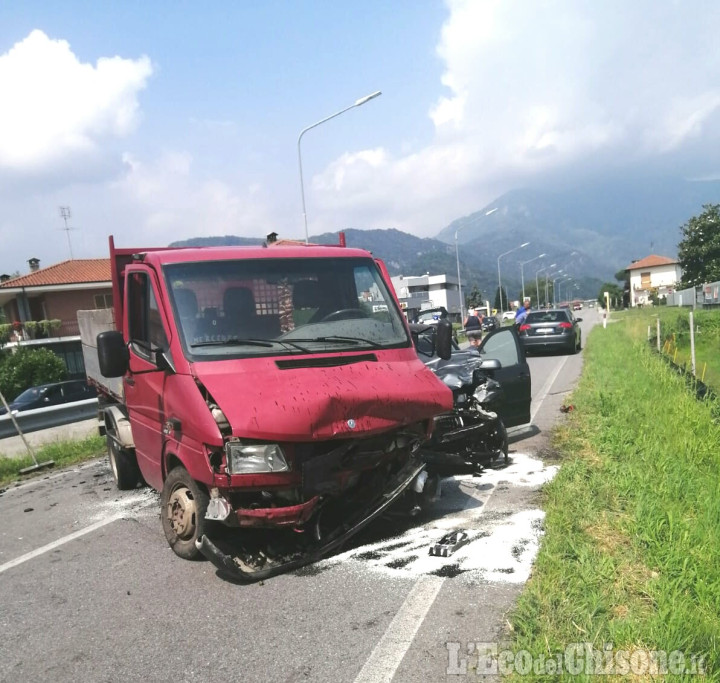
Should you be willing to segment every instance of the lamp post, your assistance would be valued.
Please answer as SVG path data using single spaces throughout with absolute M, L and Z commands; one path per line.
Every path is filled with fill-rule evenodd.
M 550 278 L 557 275 L 559 275 L 564 272 L 561 268 L 560 270 L 547 274 L 546 277 L 545 287 L 546 301 L 549 305 L 549 290 L 548 283 Z M 554 284 L 555 280 L 553 280 L 553 295 L 554 293 Z
M 564 276 L 559 280 L 558 285 L 558 289 L 557 304 L 561 303 L 563 300 L 562 294 L 563 290 L 561 285 L 566 284 L 565 299 L 569 298 L 568 297 L 568 289 L 570 284 L 573 280 L 573 278 L 569 276 Z
M 556 281 L 561 280 L 561 281 L 567 277 L 567 275 L 563 274 L 561 270 L 559 272 L 555 274 L 558 276 L 553 279 L 553 307 L 555 306 L 557 302 L 556 291 L 556 287 L 555 285 Z
M 462 229 L 471 225 L 471 222 L 458 227 L 455 232 L 455 238 L 456 258 L 458 282 L 458 287 L 460 302 L 460 324 L 464 324 L 464 310 L 460 272 L 459 252 L 458 245 L 458 232 Z M 499 207 L 496 207 L 485 212 L 484 216 L 487 216 L 497 211 Z
M 556 265 L 554 262 L 553 264 L 539 269 L 536 273 L 536 293 L 538 300 L 537 305 L 540 306 L 540 296 L 539 283 L 538 276 L 540 272 L 554 268 Z M 547 300 L 547 294 L 546 296 L 546 302 Z
M 526 242 L 518 246 L 499 255 L 497 260 L 498 266 L 499 295 L 500 299 L 500 313 L 504 312 L 502 292 L 501 278 L 500 261 L 502 257 L 527 246 L 531 243 L 530 242 Z
M 547 255 L 544 253 L 533 258 L 523 262 L 520 262 L 521 272 L 522 291 L 523 301 L 525 300 L 524 273 L 524 265 L 533 261 L 541 258 Z
M 357 100 L 351 105 L 303 129 L 300 133 L 298 139 L 298 158 L 302 204 L 306 242 L 309 243 L 308 229 L 305 200 L 303 178 L 301 151 L 301 141 L 304 134 L 308 131 L 340 115 L 353 108 L 360 106 L 373 99 L 381 95 L 381 91 L 377 91 L 373 93 Z

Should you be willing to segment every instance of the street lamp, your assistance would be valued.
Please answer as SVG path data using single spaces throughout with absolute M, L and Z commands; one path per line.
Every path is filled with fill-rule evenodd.
M 546 296 L 545 298 L 547 303 L 549 304 L 549 289 L 548 285 L 549 279 L 554 276 L 558 276 L 564 272 L 563 269 L 559 269 L 559 270 L 546 274 L 545 291 Z M 553 301 L 554 299 L 554 284 L 555 280 L 553 280 Z
M 498 277 L 499 285 L 500 307 L 500 314 L 504 311 L 503 305 L 502 294 L 501 276 L 500 265 L 500 260 L 502 257 L 527 246 L 531 243 L 530 242 L 526 242 L 518 246 L 499 255 L 497 262 L 498 262 Z
M 557 305 L 556 304 L 556 290 L 555 285 L 556 281 L 566 279 L 564 278 L 569 277 L 561 271 L 557 271 L 559 272 L 554 274 L 558 276 L 553 279 L 553 306 Z
M 537 304 L 539 309 L 540 305 L 540 296 L 539 283 L 538 276 L 540 272 L 554 268 L 557 265 L 554 263 L 539 269 L 536 273 L 536 293 L 538 300 Z M 546 296 L 546 303 L 547 301 L 547 294 Z
M 351 105 L 303 129 L 300 133 L 298 139 L 298 157 L 301 193 L 306 243 L 310 242 L 309 241 L 306 210 L 303 179 L 301 151 L 301 141 L 304 134 L 308 131 L 340 115 L 353 108 L 358 107 L 375 98 L 381 95 L 381 90 L 361 98 Z
M 460 320 L 461 326 L 464 322 L 464 311 L 462 291 L 460 272 L 460 268 L 458 244 L 458 231 L 472 224 L 472 222 L 460 226 L 455 230 L 455 235 L 456 258 L 458 282 L 458 288 L 460 300 Z M 498 206 L 485 212 L 484 216 L 490 215 L 498 210 Z
M 523 303 L 525 299 L 524 274 L 523 269 L 525 264 L 526 264 L 546 256 L 546 254 L 544 253 L 533 258 L 523 262 L 520 262 L 521 272 L 522 291 Z

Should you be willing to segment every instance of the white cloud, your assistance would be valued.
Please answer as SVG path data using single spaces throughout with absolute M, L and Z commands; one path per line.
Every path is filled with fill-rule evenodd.
M 715 36 L 720 25 L 720 5 L 702 0 L 689 3 L 658 3 L 654 0 L 596 2 L 559 0 L 448 0 L 449 15 L 443 27 L 436 52 L 446 65 L 441 84 L 447 89 L 427 113 L 435 126 L 435 138 L 423 148 L 401 157 L 375 149 L 383 164 L 362 163 L 363 153 L 347 154 L 331 163 L 314 183 L 318 231 L 332 229 L 339 212 L 353 206 L 356 227 L 399 227 L 423 235 L 433 235 L 456 217 L 479 209 L 499 192 L 530 183 L 547 173 L 571 178 L 591 167 L 664 163 L 671 166 L 674 154 L 685 159 L 702 148 L 698 141 L 720 137 L 720 84 L 717 80 L 720 52 Z
M 115 57 L 98 59 L 95 65 L 81 63 L 64 40 L 52 40 L 40 30 L 35 30 L 0 57 L 0 90 L 3 94 L 3 105 L 0 109 L 0 168 L 32 174 L 35 170 L 47 175 L 48 167 L 72 165 L 77 158 L 96 152 L 98 145 L 107 137 L 121 137 L 131 133 L 137 124 L 139 111 L 137 97 L 153 71 L 148 57 L 132 60 Z

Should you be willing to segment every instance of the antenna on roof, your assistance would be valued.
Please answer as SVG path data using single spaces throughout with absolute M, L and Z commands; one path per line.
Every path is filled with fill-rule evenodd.
M 70 260 L 73 260 L 73 255 L 69 231 L 73 229 L 72 227 L 68 226 L 68 220 L 71 216 L 71 210 L 69 206 L 62 206 L 58 208 L 61 217 L 64 221 L 64 228 L 61 228 L 66 231 L 68 243 L 70 254 Z

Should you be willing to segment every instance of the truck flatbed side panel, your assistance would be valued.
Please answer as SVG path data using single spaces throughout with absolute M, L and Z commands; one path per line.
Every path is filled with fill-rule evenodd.
M 98 387 L 120 402 L 124 402 L 124 387 L 122 378 L 104 378 L 100 372 L 97 348 L 97 335 L 102 332 L 116 329 L 113 317 L 113 309 L 99 309 L 95 310 L 78 311 L 77 315 L 80 332 L 83 356 L 87 376 L 91 383 Z

